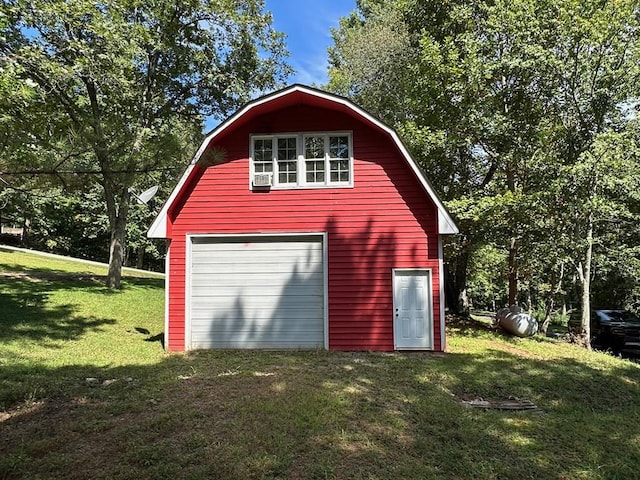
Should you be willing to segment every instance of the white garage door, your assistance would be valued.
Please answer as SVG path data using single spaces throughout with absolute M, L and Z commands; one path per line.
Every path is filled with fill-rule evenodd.
M 188 348 L 291 348 L 312 349 L 324 347 L 324 303 L 323 237 L 319 236 L 268 237 L 192 237 L 189 300 L 187 330 Z

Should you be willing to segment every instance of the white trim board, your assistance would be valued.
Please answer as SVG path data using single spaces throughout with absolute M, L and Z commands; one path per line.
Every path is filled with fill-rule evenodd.
M 217 239 L 223 243 L 227 240 L 246 240 L 255 239 L 258 241 L 269 239 L 312 238 L 321 241 L 322 255 L 323 283 L 323 320 L 323 348 L 327 350 L 329 345 L 328 328 L 328 265 L 327 232 L 288 232 L 284 233 L 260 233 L 256 234 L 252 233 L 228 234 L 186 234 L 185 294 L 185 350 L 191 350 L 193 346 L 191 342 L 192 338 L 191 298 L 192 290 L 192 281 L 193 275 L 192 268 L 194 239 Z
M 148 238 L 167 238 L 167 215 L 169 209 L 183 188 L 193 169 L 212 141 L 218 136 L 232 126 L 235 122 L 252 109 L 287 95 L 301 92 L 310 96 L 320 98 L 343 106 L 360 116 L 390 136 L 438 210 L 438 234 L 455 234 L 459 232 L 455 223 L 421 169 L 411 155 L 394 130 L 364 110 L 345 98 L 316 89 L 296 84 L 286 88 L 261 97 L 248 103 L 207 135 L 195 155 L 191 163 L 186 170 L 151 226 L 147 234 Z

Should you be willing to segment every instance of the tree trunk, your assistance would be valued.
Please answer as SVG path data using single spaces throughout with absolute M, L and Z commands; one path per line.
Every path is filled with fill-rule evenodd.
M 142 245 L 138 247 L 136 259 L 136 268 L 139 269 L 143 269 L 144 265 L 144 261 L 145 247 L 146 246 Z
M 110 253 L 109 266 L 106 285 L 110 288 L 121 289 L 121 275 L 125 252 L 125 238 L 128 215 L 130 194 L 128 188 L 132 183 L 133 169 L 131 164 L 126 171 L 130 172 L 125 178 L 112 173 L 112 152 L 109 151 L 107 138 L 103 128 L 102 110 L 98 94 L 99 90 L 93 78 L 89 76 L 82 76 L 81 78 L 85 86 L 90 103 L 91 109 L 90 123 L 95 136 L 93 148 L 102 174 L 102 184 L 104 191 L 110 230 L 110 242 L 109 249 Z
M 124 258 L 125 238 L 125 229 L 126 223 L 123 219 L 122 215 L 118 215 L 115 228 L 111 227 L 110 248 L 109 269 L 107 279 L 107 286 L 116 289 L 121 289 L 121 275 Z
M 110 226 L 110 250 L 109 266 L 106 285 L 110 288 L 117 289 L 121 289 L 121 281 L 122 269 L 126 245 L 126 227 L 128 218 L 129 202 L 129 193 L 126 187 L 120 188 L 120 192 L 115 192 L 108 178 L 104 184 L 105 195 Z
M 508 304 L 509 306 L 518 304 L 518 288 L 517 241 L 515 234 L 518 228 L 518 224 L 512 224 L 511 227 L 514 233 L 510 239 L 508 251 Z M 507 188 L 511 193 L 515 193 L 516 189 L 516 181 L 514 167 L 512 157 L 507 165 L 506 173 L 507 181 Z M 508 106 L 505 102 L 505 114 L 508 113 Z M 518 218 L 514 214 L 512 218 Z M 505 81 L 503 76 L 503 82 Z
M 547 301 L 545 310 L 545 314 L 540 330 L 541 333 L 546 336 L 551 319 L 551 315 L 554 307 L 554 302 L 553 295 L 550 295 Z
M 587 240 L 584 262 L 579 271 L 582 288 L 581 303 L 582 312 L 581 313 L 581 333 L 586 347 L 590 349 L 590 342 L 591 334 L 590 330 L 591 316 L 590 290 L 591 274 L 591 268 L 593 249 L 593 214 L 590 213 L 588 217 Z
M 467 269 L 468 259 L 468 245 L 461 246 L 459 254 L 448 264 L 445 265 L 445 279 L 446 301 L 449 310 L 453 313 L 461 315 L 468 315 L 470 308 L 466 290 Z
M 540 329 L 543 334 L 546 335 L 551 320 L 551 316 L 555 305 L 554 297 L 560 292 L 562 284 L 564 277 L 564 264 L 565 263 L 561 262 L 560 267 L 560 271 L 557 277 L 555 288 L 551 289 L 548 296 L 546 304 L 545 313 L 544 319 Z M 563 315 L 566 315 L 566 305 L 563 305 Z
M 511 237 L 508 256 L 508 302 L 509 306 L 518 304 L 518 282 L 517 259 L 517 238 Z

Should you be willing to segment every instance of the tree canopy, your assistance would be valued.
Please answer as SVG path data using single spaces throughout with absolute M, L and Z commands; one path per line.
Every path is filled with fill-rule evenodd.
M 356 9 L 333 33 L 329 89 L 350 97 L 395 126 L 457 217 L 462 235 L 447 242 L 447 294 L 452 310 L 468 309 L 471 293 L 476 302 L 529 303 L 546 310 L 557 300 L 581 303 L 583 333 L 588 336 L 592 279 L 604 286 L 612 274 L 638 276 L 638 253 L 631 239 L 638 240 L 638 120 L 633 107 L 639 98 L 640 29 L 638 4 L 631 0 L 611 0 L 595 3 L 582 0 L 451 1 L 447 2 L 408 0 L 359 0 Z M 625 293 L 625 302 L 630 303 L 638 281 Z M 627 251 L 626 263 L 615 251 Z
M 89 175 L 101 185 L 110 231 L 109 286 L 119 288 L 132 188 L 172 175 L 190 154 L 203 127 L 203 116 L 224 117 L 257 92 L 272 89 L 283 81 L 290 70 L 284 62 L 286 54 L 282 35 L 272 28 L 272 21 L 261 0 L 237 1 L 209 0 L 170 1 L 108 0 L 6 0 L 0 7 L 0 88 L 12 91 L 9 110 L 0 120 L 11 124 L 12 139 L 1 139 L 3 166 L 15 171 L 49 172 L 64 182 L 72 181 L 79 175 Z

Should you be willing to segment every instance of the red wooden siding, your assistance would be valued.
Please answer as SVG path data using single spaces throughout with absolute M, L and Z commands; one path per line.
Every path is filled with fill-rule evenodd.
M 169 287 L 169 328 L 168 349 L 184 350 L 185 280 L 185 235 L 199 233 L 252 233 L 327 232 L 328 254 L 328 286 L 329 348 L 351 350 L 393 350 L 393 313 L 392 268 L 428 268 L 432 269 L 434 346 L 437 351 L 441 346 L 437 210 L 389 137 L 348 114 L 331 110 L 300 105 L 258 117 L 235 128 L 216 139 L 214 147 L 227 153 L 225 163 L 201 171 L 169 213 L 171 243 Z M 354 159 L 354 187 L 281 190 L 258 192 L 249 190 L 249 147 L 251 134 L 310 132 L 315 131 L 352 131 Z

